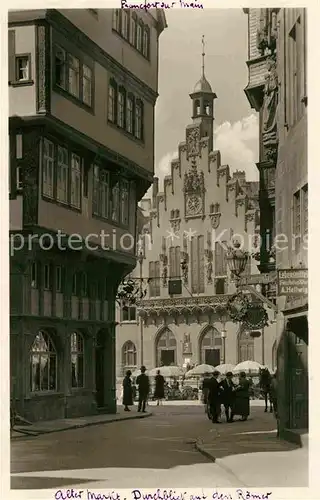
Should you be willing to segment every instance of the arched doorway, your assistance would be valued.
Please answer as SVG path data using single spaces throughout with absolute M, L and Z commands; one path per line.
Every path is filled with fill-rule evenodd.
M 167 328 L 162 331 L 158 337 L 156 344 L 156 366 L 168 366 L 176 364 L 176 355 L 177 345 L 176 340 L 174 335 L 170 329 Z
M 57 378 L 58 372 L 56 347 L 52 341 L 51 336 L 45 331 L 39 331 L 35 337 L 30 350 L 30 392 L 40 392 L 57 391 Z
M 238 362 L 241 363 L 241 362 L 249 360 L 254 361 L 254 338 L 250 336 L 250 332 L 248 330 L 242 329 L 241 329 L 239 333 L 238 340 Z
M 219 331 L 214 327 L 208 326 L 203 332 L 200 338 L 200 363 L 210 364 L 208 365 L 216 366 L 220 364 L 221 357 L 222 341 L 221 335 Z

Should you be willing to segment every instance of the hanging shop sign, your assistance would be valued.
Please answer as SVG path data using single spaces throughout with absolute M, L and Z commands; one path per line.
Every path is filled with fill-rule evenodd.
M 282 270 L 278 270 L 278 296 L 306 297 L 308 294 L 308 269 L 284 269 Z
M 243 323 L 246 328 L 252 330 L 262 328 L 268 325 L 268 315 L 262 304 L 257 303 L 249 303 L 246 313 L 243 318 Z
M 247 311 L 249 305 L 249 301 L 248 297 L 241 292 L 238 293 L 233 295 L 229 298 L 226 308 L 228 313 L 230 317 L 233 321 L 242 321 Z

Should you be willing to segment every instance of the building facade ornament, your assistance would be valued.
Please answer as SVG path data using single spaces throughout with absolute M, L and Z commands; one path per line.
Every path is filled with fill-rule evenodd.
M 268 72 L 265 78 L 264 98 L 263 109 L 262 139 L 266 159 L 271 160 L 275 159 L 278 143 L 277 117 L 278 101 L 278 78 L 276 68 L 276 59 L 273 57 L 269 57 L 267 61 L 267 68 Z
M 200 140 L 201 136 L 200 131 L 200 127 L 201 126 L 197 125 L 195 126 L 191 126 L 187 128 L 186 132 L 186 136 L 187 156 L 188 158 L 192 157 L 199 156 L 201 151 L 200 146 Z
M 213 229 L 217 229 L 219 227 L 220 223 L 221 213 L 219 212 L 220 213 L 215 213 L 209 214 L 210 219 L 211 221 L 211 225 Z

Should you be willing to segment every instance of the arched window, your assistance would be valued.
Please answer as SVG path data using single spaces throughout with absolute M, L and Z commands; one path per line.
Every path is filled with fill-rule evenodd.
M 250 332 L 245 330 L 242 330 L 239 335 L 238 342 L 238 355 L 239 363 L 245 361 L 250 360 L 254 361 L 254 339 L 250 336 Z
M 209 102 L 205 101 L 204 106 L 205 110 L 205 114 L 209 116 L 211 115 L 211 106 Z
M 177 344 L 174 335 L 170 329 L 166 328 L 157 339 L 156 347 L 157 355 L 157 366 L 168 366 L 176 364 L 176 354 Z
M 195 103 L 195 107 L 196 115 L 200 115 L 201 113 L 200 100 L 196 100 Z
M 221 353 L 222 341 L 220 332 L 214 327 L 208 327 L 205 331 L 200 341 L 200 348 L 201 358 L 200 363 L 205 363 L 214 366 L 220 365 Z
M 131 341 L 127 341 L 123 346 L 122 351 L 122 363 L 124 370 L 125 371 L 130 368 L 135 368 L 137 365 L 137 352 L 135 344 Z
M 71 359 L 72 381 L 72 388 L 79 388 L 84 387 L 84 343 L 83 336 L 77 332 L 73 332 L 71 335 Z
M 40 331 L 36 336 L 32 345 L 30 353 L 30 389 L 32 392 L 47 391 L 55 391 L 57 388 L 57 355 L 56 350 L 49 335 L 45 331 Z

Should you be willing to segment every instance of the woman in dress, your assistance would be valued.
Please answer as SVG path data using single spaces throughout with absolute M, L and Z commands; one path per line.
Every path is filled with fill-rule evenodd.
M 250 389 L 250 383 L 246 376 L 245 372 L 241 372 L 239 376 L 239 383 L 235 390 L 235 395 L 234 406 L 232 412 L 231 418 L 233 421 L 233 415 L 238 415 L 242 416 L 241 421 L 246 421 L 250 413 L 250 397 L 249 393 Z
M 134 405 L 133 400 L 133 391 L 131 377 L 131 372 L 129 369 L 126 373 L 125 377 L 123 380 L 123 399 L 124 411 L 131 411 L 128 407 Z
M 161 375 L 160 370 L 157 370 L 157 374 L 155 378 L 155 388 L 154 397 L 157 401 L 157 407 L 161 403 L 165 396 L 164 391 L 165 380 L 163 376 Z

